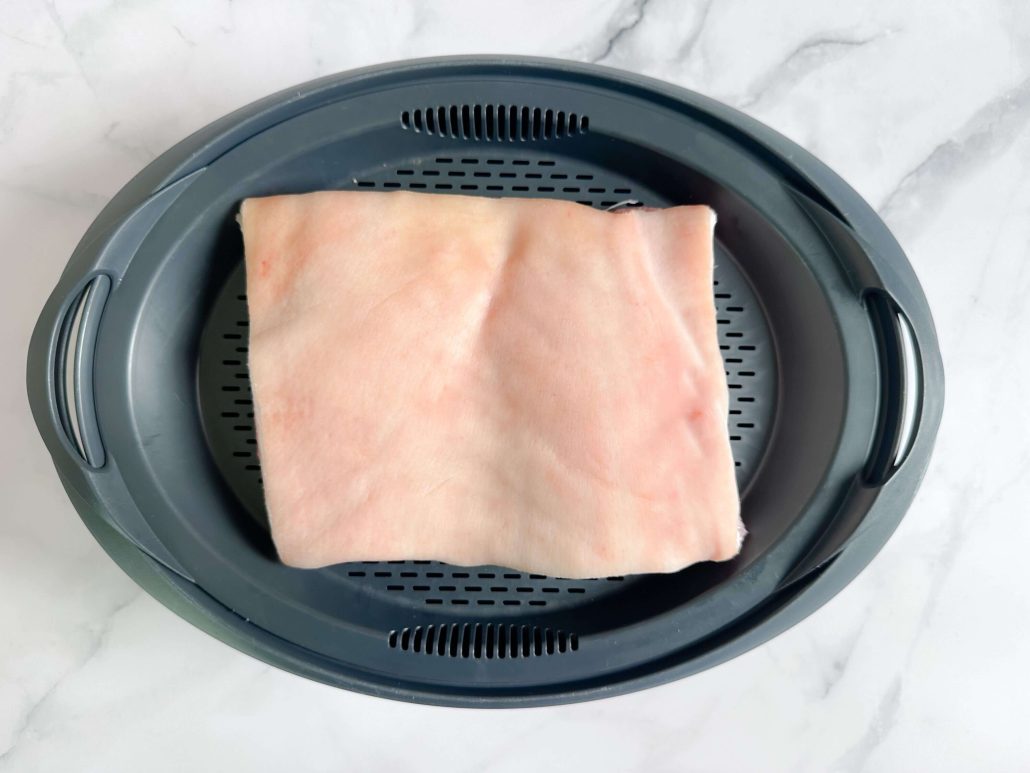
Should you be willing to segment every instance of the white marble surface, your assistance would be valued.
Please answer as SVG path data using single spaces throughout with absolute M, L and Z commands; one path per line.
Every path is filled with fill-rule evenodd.
M 327 2 L 4 0 L 0 7 L 0 354 L 0 660 L 0 771 L 316 770 L 889 771 L 1030 770 L 1030 558 L 1030 401 L 1030 362 L 1030 6 L 1020 0 L 971 3 L 907 2 L 593 0 Z M 404 705 L 337 691 L 263 666 L 197 631 L 142 593 L 97 547 L 70 506 L 31 422 L 23 385 L 24 352 L 34 318 L 79 237 L 107 199 L 161 149 L 229 110 L 287 85 L 367 63 L 414 56 L 474 52 L 526 53 L 598 61 L 668 79 L 738 106 L 813 150 L 846 177 L 878 208 L 908 250 L 935 312 L 948 372 L 948 404 L 934 461 L 917 502 L 888 547 L 846 591 L 795 629 L 741 658 L 685 681 L 608 701 L 549 709 L 477 712 Z

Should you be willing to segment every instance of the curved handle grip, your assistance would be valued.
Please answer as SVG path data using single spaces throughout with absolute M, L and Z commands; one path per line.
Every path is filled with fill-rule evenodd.
M 106 458 L 98 424 L 93 388 L 93 366 L 97 335 L 103 310 L 110 292 L 111 280 L 107 274 L 97 274 L 89 277 L 77 286 L 64 302 L 57 318 L 58 325 L 49 354 L 52 378 L 47 381 L 48 395 L 56 421 L 56 429 L 62 434 L 71 452 L 92 468 L 104 467 Z
M 907 458 L 920 423 L 923 370 L 921 357 L 910 322 L 904 312 L 886 291 L 870 290 L 865 295 L 865 304 L 870 316 L 876 336 L 879 358 L 882 370 L 879 416 L 873 448 L 863 474 L 865 484 L 880 487 L 894 474 Z

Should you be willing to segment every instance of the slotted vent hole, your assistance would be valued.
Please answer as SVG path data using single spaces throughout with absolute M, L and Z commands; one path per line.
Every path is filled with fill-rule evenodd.
M 549 108 L 496 104 L 457 105 L 417 108 L 401 111 L 400 124 L 402 129 L 430 135 L 465 140 L 493 142 L 517 142 L 554 140 L 587 134 L 590 120 L 585 115 Z
M 577 634 L 558 629 L 533 625 L 498 623 L 448 623 L 410 627 L 390 631 L 386 639 L 389 648 L 420 655 L 468 659 L 513 659 L 565 654 L 577 651 L 580 645 Z

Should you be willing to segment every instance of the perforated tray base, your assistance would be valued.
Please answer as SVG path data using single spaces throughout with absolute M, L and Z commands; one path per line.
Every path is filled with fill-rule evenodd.
M 340 188 L 388 190 L 405 189 L 437 193 L 565 199 L 604 209 L 629 199 L 651 207 L 673 204 L 598 165 L 529 148 L 500 147 L 486 154 L 474 150 L 380 166 L 342 184 Z M 217 298 L 204 332 L 198 376 L 207 433 L 218 467 L 247 510 L 267 530 L 247 365 L 248 321 L 243 258 Z M 454 607 L 496 607 L 490 615 L 518 612 L 520 607 L 562 608 L 596 600 L 625 582 L 623 577 L 569 580 L 517 572 L 499 567 L 456 567 L 429 561 L 395 561 L 341 565 L 333 570 L 385 602 Z M 714 287 L 719 336 L 730 392 L 729 430 L 740 489 L 746 488 L 766 446 L 775 400 L 775 359 L 765 318 L 752 290 L 727 250 L 717 242 Z

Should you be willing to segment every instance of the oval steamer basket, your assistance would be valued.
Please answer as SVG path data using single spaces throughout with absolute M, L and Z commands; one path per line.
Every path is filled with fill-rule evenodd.
M 72 502 L 96 538 L 129 575 L 172 610 L 232 646 L 284 669 L 348 689 L 402 700 L 483 707 L 555 704 L 626 692 L 698 672 L 764 642 L 808 615 L 853 579 L 888 539 L 909 506 L 929 459 L 944 400 L 942 363 L 927 302 L 900 247 L 870 207 L 836 175 L 807 152 L 755 121 L 707 98 L 660 82 L 600 67 L 520 57 L 457 57 L 382 65 L 314 81 L 241 109 L 194 134 L 149 165 L 110 202 L 80 242 L 34 329 L 28 360 L 28 389 L 35 420 Z M 398 190 L 568 199 L 601 209 L 629 199 L 651 207 L 706 202 L 718 211 L 714 294 L 731 397 L 729 427 L 749 538 L 733 562 L 697 565 L 677 574 L 567 580 L 490 567 L 457 567 L 426 561 L 345 564 L 311 572 L 278 564 L 266 525 L 247 371 L 247 318 L 241 236 L 234 217 L 243 198 L 320 189 Z

